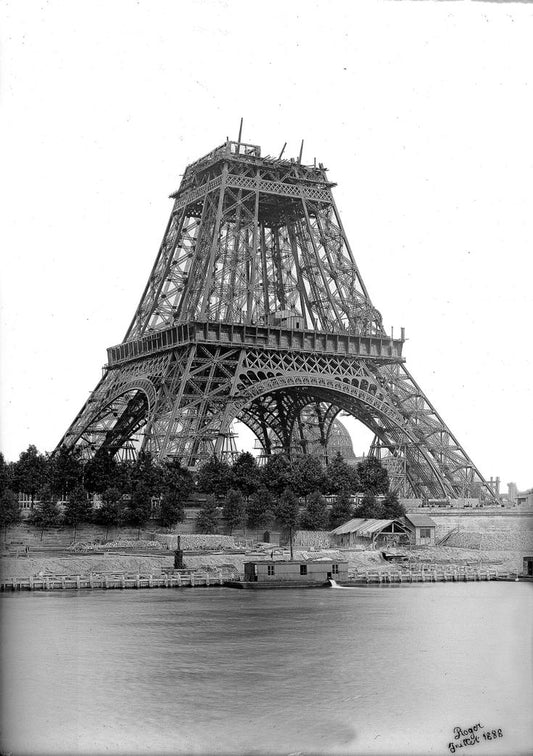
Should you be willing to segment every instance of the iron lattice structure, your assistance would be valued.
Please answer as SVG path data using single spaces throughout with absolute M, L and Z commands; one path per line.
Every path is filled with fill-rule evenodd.
M 333 198 L 331 183 L 322 164 L 302 165 L 301 160 L 261 157 L 260 147 L 230 140 L 187 167 L 178 191 L 160 249 L 139 304 L 122 343 L 110 348 L 102 378 L 59 444 L 68 447 L 80 445 L 88 456 L 100 449 L 115 454 L 130 450 L 137 437 L 139 448 L 152 452 L 158 459 L 173 457 L 190 467 L 228 447 L 233 419 L 241 420 L 256 434 L 264 453 L 309 451 L 304 429 L 312 419 L 319 442 L 326 450 L 336 417 L 342 410 L 356 417 L 375 433 L 376 443 L 404 469 L 408 494 L 423 497 L 493 496 L 493 492 L 405 366 L 402 351 L 404 339 L 387 335 L 362 279 Z

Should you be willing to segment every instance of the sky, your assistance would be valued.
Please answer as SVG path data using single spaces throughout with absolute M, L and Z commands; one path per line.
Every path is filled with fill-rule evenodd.
M 250 3 L 239 0 L 121 1 L 1 0 L 0 5 L 0 238 L 1 260 L 1 450 L 11 460 L 32 442 L 42 451 L 53 449 L 100 377 L 107 347 L 122 341 L 147 279 L 172 209 L 168 195 L 177 189 L 185 166 L 238 132 L 240 118 L 244 117 L 243 140 L 261 145 L 263 154 L 277 155 L 286 141 L 285 157 L 296 156 L 304 138 L 303 162 L 323 161 L 337 186 L 333 193 L 366 286 L 388 329 L 406 327 L 405 364 L 485 477 L 517 482 L 519 489 L 533 486 L 530 434 L 532 424 L 531 255 L 533 236 L 533 6 L 522 3 L 313 1 Z M 366 435 L 354 433 L 356 454 L 362 453 Z

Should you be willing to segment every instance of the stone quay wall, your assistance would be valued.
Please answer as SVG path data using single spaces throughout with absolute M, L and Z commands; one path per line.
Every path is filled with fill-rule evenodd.
M 465 548 L 515 550 L 531 550 L 533 546 L 533 513 L 527 512 L 520 513 L 510 512 L 487 512 L 483 513 L 479 511 L 473 512 L 427 512 L 436 524 L 436 543 L 450 533 L 445 545 Z

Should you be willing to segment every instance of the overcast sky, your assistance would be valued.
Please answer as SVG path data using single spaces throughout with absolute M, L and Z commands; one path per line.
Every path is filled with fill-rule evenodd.
M 264 154 L 276 155 L 287 140 L 286 156 L 296 156 L 304 138 L 304 161 L 318 160 L 327 164 L 343 221 L 367 287 L 388 328 L 405 326 L 408 339 L 404 349 L 408 367 L 486 478 L 493 475 L 524 488 L 533 485 L 530 432 L 532 426 L 531 255 L 533 236 L 533 8 L 526 4 L 442 2 L 242 1 L 115 2 L 0 1 L 1 80 L 0 175 L 2 275 L 2 451 L 12 460 L 31 443 L 51 451 L 98 380 L 108 346 L 121 341 L 138 302 L 159 246 L 172 205 L 167 196 L 178 187 L 185 166 L 236 133 L 244 115 L 244 140 L 261 145 Z

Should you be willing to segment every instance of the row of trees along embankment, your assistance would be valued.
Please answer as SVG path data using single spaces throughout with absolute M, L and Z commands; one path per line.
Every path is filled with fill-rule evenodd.
M 291 459 L 281 454 L 272 456 L 260 467 L 253 456 L 246 452 L 239 455 L 232 464 L 213 458 L 205 462 L 194 475 L 175 461 L 158 462 L 148 453 L 142 453 L 132 462 L 118 461 L 105 452 L 99 452 L 90 460 L 84 461 L 77 450 L 67 451 L 63 449 L 53 455 L 40 453 L 32 444 L 15 462 L 6 462 L 0 452 L 0 526 L 5 529 L 22 519 L 18 493 L 23 492 L 31 501 L 28 522 L 42 530 L 62 526 L 75 529 L 82 523 L 95 523 L 107 529 L 125 525 L 143 528 L 154 516 L 163 528 L 172 529 L 185 518 L 185 509 L 193 494 L 203 494 L 196 524 L 197 533 L 217 533 L 221 527 L 221 513 L 224 528 L 230 532 L 238 528 L 272 528 L 273 524 L 289 529 L 323 530 L 333 528 L 353 517 L 397 517 L 405 512 L 396 495 L 389 492 L 388 474 L 377 459 L 368 457 L 354 467 L 347 464 L 339 453 L 325 467 L 317 457 L 301 456 Z M 353 505 L 355 494 L 359 502 Z

